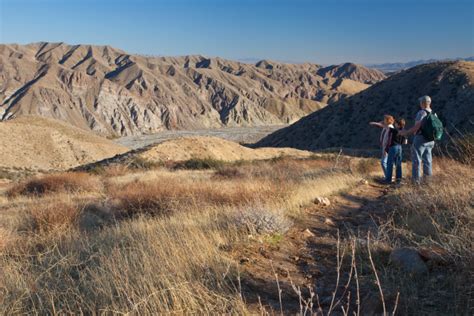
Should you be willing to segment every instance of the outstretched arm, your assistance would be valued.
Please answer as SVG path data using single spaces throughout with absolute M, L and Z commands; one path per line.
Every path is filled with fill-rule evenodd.
M 378 127 L 383 128 L 386 126 L 381 122 L 369 122 L 369 125 Z
M 413 134 L 415 134 L 420 128 L 422 123 L 421 119 L 420 121 L 417 121 L 413 127 L 407 130 L 403 130 L 398 133 L 403 136 L 407 136 Z

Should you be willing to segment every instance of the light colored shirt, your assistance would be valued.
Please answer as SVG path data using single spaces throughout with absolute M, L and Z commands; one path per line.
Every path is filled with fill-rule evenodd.
M 423 109 L 418 112 L 417 113 L 415 119 L 416 122 L 420 121 L 426 117 L 427 116 L 427 112 L 431 113 L 432 111 L 432 109 L 424 109 L 423 111 Z
M 395 127 L 391 124 L 382 129 L 381 136 L 380 138 L 383 152 L 387 147 L 389 139 L 390 129 Z
M 417 122 L 421 121 L 428 115 L 427 112 L 430 113 L 432 112 L 432 109 L 421 109 L 421 110 L 417 112 L 415 119 L 416 123 Z M 421 128 L 419 128 L 415 135 L 417 135 L 421 134 Z

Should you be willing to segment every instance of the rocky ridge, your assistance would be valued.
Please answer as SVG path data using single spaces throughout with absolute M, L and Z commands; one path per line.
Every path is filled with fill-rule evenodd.
M 75 45 L 43 42 L 24 45 L 0 45 L 0 119 L 5 120 L 26 115 L 35 115 L 59 119 L 79 128 L 91 130 L 100 135 L 111 136 L 139 135 L 174 129 L 218 128 L 232 126 L 251 126 L 274 125 L 291 123 L 302 117 L 331 103 L 365 89 L 371 84 L 385 78 L 381 72 L 353 64 L 325 67 L 314 64 L 287 64 L 263 60 L 253 65 L 217 58 L 208 58 L 203 56 L 153 57 L 129 54 L 109 46 Z

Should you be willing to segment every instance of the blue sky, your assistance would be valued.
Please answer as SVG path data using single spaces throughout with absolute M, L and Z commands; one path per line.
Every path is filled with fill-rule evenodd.
M 432 58 L 466 57 L 474 55 L 474 1 L 464 0 L 242 0 L 203 0 L 199 1 L 183 0 L 81 0 L 0 0 L 0 43 L 25 43 L 43 41 L 62 41 L 73 44 L 106 44 L 123 49 L 129 52 L 153 55 L 175 55 L 200 54 L 236 59 L 255 58 L 299 62 L 307 61 L 325 64 L 345 62 L 370 63 L 405 61 Z

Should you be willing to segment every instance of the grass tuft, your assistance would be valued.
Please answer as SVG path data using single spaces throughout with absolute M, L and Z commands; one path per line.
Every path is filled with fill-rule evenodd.
M 11 198 L 22 195 L 25 196 L 41 196 L 47 194 L 61 192 L 75 193 L 78 192 L 98 192 L 103 188 L 100 179 L 87 173 L 81 172 L 75 173 L 71 172 L 69 173 L 63 173 L 47 175 L 40 177 L 36 177 L 19 183 L 12 186 L 7 192 L 7 196 Z

